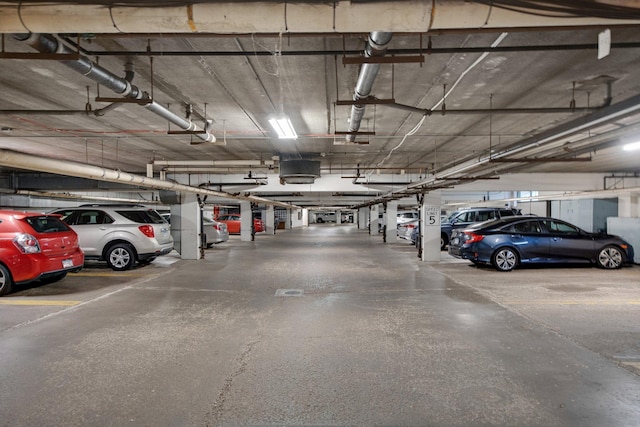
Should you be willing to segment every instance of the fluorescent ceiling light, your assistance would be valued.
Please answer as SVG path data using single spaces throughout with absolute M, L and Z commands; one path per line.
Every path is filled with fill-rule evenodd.
M 295 131 L 289 118 L 287 117 L 283 117 L 281 118 L 274 118 L 269 120 L 269 122 L 276 132 L 279 139 L 297 139 L 297 135 Z
M 630 143 L 624 145 L 623 148 L 624 151 L 631 151 L 640 150 L 640 141 L 636 142 Z

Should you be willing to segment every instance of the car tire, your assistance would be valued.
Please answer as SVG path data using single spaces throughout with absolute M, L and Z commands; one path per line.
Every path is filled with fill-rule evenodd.
M 317 218 L 316 222 L 319 223 L 324 223 L 324 220 L 321 218 Z
M 61 280 L 67 276 L 67 272 L 66 271 L 52 275 L 47 276 L 46 278 L 41 280 L 41 282 L 45 284 L 49 284 L 57 282 Z
M 621 268 L 624 262 L 624 255 L 618 247 L 614 246 L 607 246 L 599 251 L 596 261 L 598 266 L 605 269 L 616 269 Z
M 503 247 L 494 252 L 492 256 L 492 264 L 498 271 L 507 272 L 511 271 L 517 266 L 518 262 L 518 254 L 512 249 L 507 247 Z
M 0 264 L 0 295 L 4 295 L 10 293 L 12 289 L 13 284 L 13 280 L 9 271 L 4 265 Z
M 448 238 L 446 234 L 442 233 L 441 236 L 441 251 L 445 250 L 446 247 L 449 242 L 448 243 Z
M 116 271 L 123 271 L 132 268 L 135 263 L 135 252 L 131 245 L 124 243 L 113 244 L 107 251 L 106 256 L 107 265 Z

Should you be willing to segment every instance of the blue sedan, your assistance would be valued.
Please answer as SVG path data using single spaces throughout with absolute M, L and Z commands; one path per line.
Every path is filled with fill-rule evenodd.
M 627 263 L 633 262 L 634 255 L 633 248 L 629 243 L 617 236 L 587 232 L 569 223 L 553 218 L 517 216 L 479 223 L 464 229 L 454 230 L 449 247 L 449 254 L 455 257 L 469 260 L 474 263 L 489 264 L 500 271 L 510 271 L 522 264 L 547 263 L 591 263 L 605 269 L 616 269 Z

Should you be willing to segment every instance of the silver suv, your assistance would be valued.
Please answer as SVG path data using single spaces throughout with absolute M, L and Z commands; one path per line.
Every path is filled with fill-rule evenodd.
M 170 225 L 153 209 L 138 205 L 85 205 L 78 207 L 57 210 L 52 213 L 62 215 L 62 220 L 68 224 L 78 235 L 80 246 L 84 252 L 86 259 L 105 261 L 113 270 L 120 271 L 132 268 L 136 261 L 143 264 L 147 264 L 154 260 L 157 256 L 164 255 L 172 251 L 174 242 L 170 232 Z
M 452 229 L 464 228 L 472 224 L 485 221 L 497 219 L 508 216 L 521 215 L 521 211 L 515 208 L 481 207 L 476 207 L 472 208 L 468 208 L 453 212 L 441 224 L 441 250 L 444 250 L 451 240 Z

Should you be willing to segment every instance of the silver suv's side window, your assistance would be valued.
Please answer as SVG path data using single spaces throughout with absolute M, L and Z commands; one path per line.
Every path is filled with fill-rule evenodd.
M 67 211 L 58 211 L 57 213 L 62 215 L 62 220 L 69 225 L 99 224 L 109 224 L 115 221 L 107 214 L 103 211 L 97 210 L 69 210 Z
M 84 211 L 79 211 L 76 224 L 78 225 L 91 224 L 109 224 L 115 221 L 107 214 L 103 211 L 99 210 L 86 210 Z

